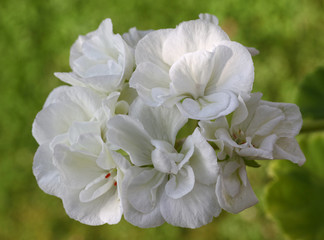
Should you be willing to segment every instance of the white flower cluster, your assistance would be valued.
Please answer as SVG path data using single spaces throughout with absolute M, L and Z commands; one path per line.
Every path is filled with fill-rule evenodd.
M 33 172 L 41 189 L 62 199 L 67 215 L 88 225 L 117 224 L 123 215 L 128 222 L 143 228 L 159 226 L 165 222 L 179 227 L 196 228 L 211 222 L 223 210 L 236 214 L 258 202 L 247 177 L 246 166 L 257 166 L 255 160 L 270 159 L 287 159 L 299 165 L 304 164 L 305 158 L 295 139 L 301 128 L 302 120 L 298 107 L 293 104 L 262 101 L 260 93 L 251 93 L 254 77 L 254 69 L 251 56 L 257 54 L 257 50 L 232 41 L 219 25 L 217 17 L 202 13 L 197 20 L 183 22 L 174 29 L 165 29 L 154 31 L 139 31 L 135 28 L 121 36 L 113 33 L 111 19 L 104 20 L 96 31 L 79 37 L 71 48 L 70 61 L 72 72 L 54 74 L 61 80 L 71 85 L 59 87 L 53 90 L 33 123 L 33 135 L 40 145 L 34 157 Z M 197 127 L 184 138 L 179 136 L 180 130 L 186 128 L 189 122 L 195 122 Z

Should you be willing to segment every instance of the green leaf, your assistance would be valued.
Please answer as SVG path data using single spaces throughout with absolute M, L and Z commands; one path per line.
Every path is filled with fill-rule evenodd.
M 300 167 L 288 161 L 277 160 L 272 163 L 269 171 L 274 179 L 267 187 L 265 197 L 266 210 L 275 220 L 284 232 L 293 239 L 324 239 L 324 209 L 323 205 L 324 195 L 324 163 L 323 159 L 324 153 L 324 135 L 322 132 L 301 138 L 301 146 L 306 156 L 307 161 L 304 166 Z
M 303 115 L 303 117 L 307 117 L 315 119 L 319 119 L 324 118 L 324 107 L 323 103 L 324 95 L 324 67 L 316 68 L 316 71 L 309 75 L 304 79 L 299 87 L 299 91 L 297 99 L 297 104 L 298 104 Z

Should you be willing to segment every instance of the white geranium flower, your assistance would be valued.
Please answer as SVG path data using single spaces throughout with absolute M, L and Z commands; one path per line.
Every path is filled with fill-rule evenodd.
M 122 187 L 122 203 L 126 220 L 139 227 L 152 227 L 159 226 L 165 221 L 173 225 L 191 228 L 196 228 L 211 221 L 213 216 L 219 216 L 220 210 L 214 191 L 218 170 L 216 154 L 213 149 L 205 140 L 197 129 L 192 135 L 187 138 L 179 152 L 174 148 L 177 132 L 188 120 L 182 116 L 176 107 L 170 108 L 159 107 L 155 108 L 146 105 L 138 98 L 130 108 L 129 116 L 119 115 L 111 119 L 108 123 L 108 137 L 110 141 L 128 153 L 134 166 L 129 168 L 126 172 Z
M 203 18 L 182 23 L 174 29 L 165 29 L 151 32 L 138 42 L 135 52 L 135 56 L 137 67 L 130 81 L 130 86 L 136 89 L 141 98 L 149 105 L 154 106 L 177 104 L 180 111 L 189 118 L 204 120 L 214 119 L 228 114 L 235 110 L 239 104 L 240 95 L 244 96 L 250 93 L 254 78 L 254 68 L 250 53 L 244 46 L 230 40 L 226 33 L 215 23 L 215 18 Z
M 33 125 L 33 135 L 40 145 L 34 157 L 33 172 L 41 189 L 47 193 L 61 198 L 67 213 L 70 217 L 88 225 L 97 225 L 106 223 L 114 224 L 119 222 L 122 214 L 118 185 L 123 175 L 121 171 L 127 168 L 127 161 L 117 154 L 111 152 L 108 146 L 101 137 L 107 120 L 115 114 L 119 93 L 113 93 L 107 97 L 98 94 L 93 90 L 80 87 L 64 87 L 56 88 L 49 96 L 42 111 L 37 115 Z M 119 167 L 116 166 L 115 161 L 119 162 Z
M 251 160 L 266 159 L 287 159 L 301 166 L 305 162 L 305 158 L 299 147 L 295 137 L 300 131 L 302 124 L 302 120 L 300 112 L 298 108 L 295 104 L 283 103 L 276 103 L 260 100 L 261 93 L 251 94 L 251 98 L 239 107 L 233 114 L 230 125 L 224 116 L 214 121 L 201 121 L 199 124 L 202 130 L 202 134 L 210 141 L 213 141 L 219 148 L 218 158 L 221 162 L 221 173 L 217 179 L 216 193 L 221 207 L 230 212 L 236 213 L 255 204 L 257 200 L 246 177 L 245 164 L 249 165 Z
M 122 88 L 125 79 L 129 79 L 134 69 L 134 57 L 132 49 L 119 34 L 114 34 L 112 28 L 112 23 L 110 19 L 107 19 L 102 22 L 97 30 L 89 33 L 84 36 L 80 36 L 71 48 L 70 57 L 70 65 L 73 71 L 70 73 L 56 73 L 55 75 L 63 81 L 72 85 L 90 87 L 101 92 L 110 92 L 118 90 Z

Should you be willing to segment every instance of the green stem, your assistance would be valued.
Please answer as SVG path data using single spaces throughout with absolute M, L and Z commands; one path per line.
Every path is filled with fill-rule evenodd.
M 324 131 L 324 120 L 304 120 L 302 128 L 300 132 L 301 133 L 309 133 L 319 131 Z

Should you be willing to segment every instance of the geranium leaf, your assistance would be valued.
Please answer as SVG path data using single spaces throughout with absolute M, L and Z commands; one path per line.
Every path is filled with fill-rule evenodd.
M 304 118 L 307 117 L 311 118 L 318 119 L 324 118 L 324 107 L 323 103 L 324 95 L 324 67 L 318 67 L 316 71 L 307 76 L 303 81 L 299 87 L 299 91 L 297 101 Z
M 324 235 L 323 227 L 324 217 L 324 208 L 321 206 L 324 198 L 324 163 L 321 158 L 324 154 L 324 133 L 318 133 L 310 136 L 306 136 L 302 139 L 301 144 L 303 151 L 306 155 L 307 160 L 303 168 L 297 166 L 286 161 L 277 161 L 273 162 L 270 168 L 270 172 L 275 180 L 268 185 L 265 196 L 266 204 L 266 209 L 275 220 L 283 231 L 293 239 L 323 239 Z

